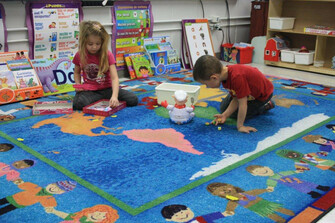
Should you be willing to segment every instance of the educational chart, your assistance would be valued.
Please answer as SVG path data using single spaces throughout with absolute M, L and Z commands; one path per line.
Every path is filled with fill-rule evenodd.
M 124 54 L 128 54 L 136 52 L 143 52 L 143 38 L 152 36 L 152 31 L 153 17 L 151 11 L 151 3 L 147 1 L 145 2 L 124 2 L 116 1 L 112 9 L 113 21 L 113 37 L 112 46 L 113 52 L 116 56 L 117 65 L 117 69 L 122 69 L 126 67 L 126 64 L 124 58 Z
M 0 52 L 4 52 L 8 50 L 7 43 L 7 32 L 5 22 L 5 13 L 3 5 L 0 2 Z
M 30 11 L 26 14 L 31 16 L 27 20 L 27 25 L 31 44 L 32 42 L 31 48 L 30 57 L 35 59 L 56 58 L 66 58 L 75 54 L 78 50 L 79 30 L 80 14 L 79 3 L 70 3 L 76 1 L 65 1 L 57 3 L 53 2 L 54 3 L 30 3 Z
M 183 44 L 185 44 L 186 52 L 183 52 L 183 61 L 188 61 L 189 64 L 184 64 L 192 68 L 198 58 L 204 55 L 210 55 L 215 56 L 211 35 L 207 19 L 197 19 L 195 20 L 182 20 L 183 36 L 184 34 Z M 184 57 L 188 57 L 187 59 Z

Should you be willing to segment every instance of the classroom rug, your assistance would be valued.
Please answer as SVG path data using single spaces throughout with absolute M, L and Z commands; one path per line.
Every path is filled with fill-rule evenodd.
M 186 222 L 310 222 L 331 210 L 335 199 L 335 115 L 335 88 L 310 83 L 268 76 L 275 86 L 274 99 L 276 107 L 265 114 L 246 121 L 246 125 L 255 127 L 258 131 L 250 134 L 239 133 L 236 129 L 236 120 L 230 119 L 222 126 L 212 125 L 213 115 L 218 113 L 220 102 L 228 93 L 223 89 L 211 89 L 201 86 L 198 100 L 195 106 L 195 116 L 190 123 L 179 125 L 170 122 L 167 109 L 157 104 L 154 87 L 162 83 L 176 83 L 188 85 L 199 85 L 193 80 L 191 71 L 186 70 L 178 73 L 122 82 L 122 88 L 132 91 L 139 97 L 139 106 L 127 107 L 111 116 L 106 117 L 87 114 L 77 111 L 67 114 L 32 116 L 31 107 L 35 101 L 73 100 L 74 92 L 50 96 L 34 100 L 0 106 L 0 222 L 42 222 L 116 222 L 133 223 Z

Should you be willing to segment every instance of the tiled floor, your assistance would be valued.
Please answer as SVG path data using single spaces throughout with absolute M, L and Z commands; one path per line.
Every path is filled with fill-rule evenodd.
M 322 74 L 318 73 L 306 72 L 298 70 L 290 69 L 286 68 L 282 68 L 260 64 L 249 64 L 252 66 L 256 67 L 265 74 L 270 75 L 299 80 L 315 83 L 325 85 L 323 86 L 335 87 L 335 76 Z

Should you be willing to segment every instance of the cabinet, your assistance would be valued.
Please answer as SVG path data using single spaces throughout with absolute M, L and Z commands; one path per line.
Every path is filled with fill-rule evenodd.
M 295 69 L 326 74 L 335 76 L 335 69 L 332 69 L 332 59 L 335 55 L 335 36 L 310 33 L 305 33 L 303 28 L 315 25 L 321 25 L 333 27 L 335 26 L 335 0 L 270 0 L 269 7 L 268 17 L 295 17 L 294 28 L 290 30 L 280 30 L 270 29 L 269 24 L 269 18 L 268 20 L 267 39 L 273 37 L 277 34 L 280 34 L 289 38 L 291 43 L 290 48 L 300 48 L 301 46 L 305 46 L 310 50 L 315 50 L 314 59 L 316 61 L 325 61 L 324 66 L 322 67 L 316 67 L 312 65 L 300 65 L 292 63 L 280 62 L 265 61 L 265 64 L 270 65 Z
M 250 34 L 249 38 L 250 42 L 254 37 L 259 36 L 265 36 L 267 31 L 267 27 L 268 11 L 269 2 L 267 1 L 254 1 L 250 4 L 252 4 L 251 10 L 250 25 Z

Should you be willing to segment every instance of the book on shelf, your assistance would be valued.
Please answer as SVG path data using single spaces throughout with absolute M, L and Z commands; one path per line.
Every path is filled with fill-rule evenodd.
M 318 25 L 312 25 L 314 26 L 306 27 L 304 28 L 304 32 L 307 33 L 313 33 L 327 35 L 335 35 L 335 28 L 326 26 Z
M 5 88 L 9 88 L 14 90 L 18 89 L 17 88 L 14 78 L 13 72 L 9 70 L 0 70 L 0 89 Z
M 133 64 L 133 68 L 136 74 L 136 77 L 139 78 L 146 78 L 150 76 L 153 76 L 153 73 L 151 68 L 149 59 L 147 55 L 142 55 L 140 56 L 131 56 L 132 64 Z
M 19 89 L 31 87 L 39 86 L 39 80 L 38 80 L 36 72 L 32 69 L 30 70 L 24 70 L 12 71 L 14 75 L 15 80 Z
M 179 57 L 177 51 L 174 49 L 169 50 L 167 51 L 168 57 L 168 64 L 172 64 L 179 63 Z

